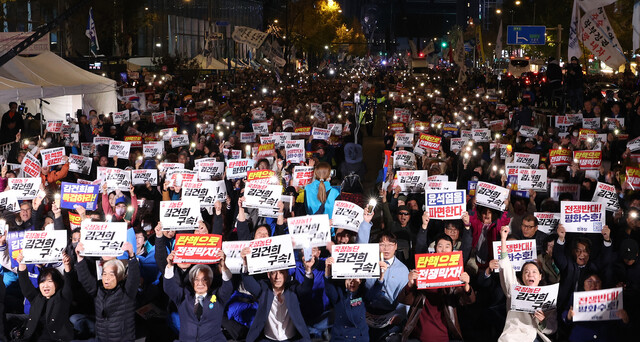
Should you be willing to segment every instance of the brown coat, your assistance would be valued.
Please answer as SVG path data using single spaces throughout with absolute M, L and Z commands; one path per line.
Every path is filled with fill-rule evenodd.
M 406 342 L 415 328 L 421 313 L 424 308 L 425 301 L 436 296 L 445 296 L 444 300 L 447 308 L 442 308 L 443 313 L 446 326 L 447 326 L 450 338 L 462 340 L 462 335 L 457 316 L 456 307 L 474 303 L 476 299 L 474 290 L 471 288 L 470 293 L 465 292 L 463 287 L 457 287 L 437 289 L 418 290 L 415 286 L 410 288 L 408 283 L 401 292 L 398 297 L 399 302 L 407 305 L 411 305 L 407 322 L 402 333 L 402 342 Z

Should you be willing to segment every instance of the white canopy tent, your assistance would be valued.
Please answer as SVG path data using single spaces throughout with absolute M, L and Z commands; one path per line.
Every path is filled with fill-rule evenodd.
M 42 103 L 45 120 L 64 120 L 66 113 L 74 113 L 78 109 L 83 109 L 85 113 L 94 108 L 99 113 L 107 113 L 117 111 L 116 81 L 92 73 L 76 66 L 51 52 L 44 52 L 34 57 L 15 57 L 0 68 L 0 77 L 37 87 L 41 90 L 36 94 L 26 91 L 14 100 L 25 102 L 31 113 L 39 112 L 40 98 L 50 103 Z M 8 90 L 3 90 L 0 83 L 0 100 Z M 7 103 L 0 104 L 0 110 L 8 108 Z
M 193 58 L 198 64 L 200 68 L 200 69 L 213 70 L 227 70 L 228 68 L 226 65 L 214 58 L 209 59 L 203 55 L 201 54 L 200 54 Z

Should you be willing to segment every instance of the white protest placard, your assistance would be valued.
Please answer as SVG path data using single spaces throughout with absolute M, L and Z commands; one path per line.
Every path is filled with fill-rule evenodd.
M 290 128 L 294 128 L 295 126 L 295 122 L 293 120 L 289 119 L 286 119 L 282 121 L 282 126 L 283 130 L 286 129 Z
M 578 291 L 574 292 L 573 311 L 574 314 L 573 319 L 574 322 L 585 321 L 595 321 L 618 320 L 620 319 L 616 313 L 623 308 L 623 288 L 619 287 L 609 289 L 589 291 Z
M 117 157 L 120 159 L 128 159 L 129 157 L 131 142 L 117 141 L 111 141 L 109 144 L 108 157 L 110 158 Z
M 456 190 L 457 184 L 457 183 L 452 181 L 434 180 L 428 180 L 426 186 L 426 190 L 431 191 L 433 191 Z
M 627 142 L 627 148 L 632 152 L 634 152 L 640 150 L 640 136 L 638 137 L 633 139 Z
M 197 228 L 200 217 L 200 203 L 197 199 L 192 198 L 176 201 L 160 201 L 160 219 L 163 224 L 163 230 L 192 230 Z
M 276 140 L 276 136 L 275 136 L 271 134 L 267 136 L 260 136 L 260 144 L 268 144 L 272 143 L 275 145 Z
M 540 156 L 538 154 L 534 154 L 517 152 L 514 155 L 513 163 L 521 165 L 525 165 L 535 169 L 536 168 L 538 167 L 539 163 Z
M 145 158 L 155 158 L 159 155 L 161 155 L 164 151 L 164 142 L 160 141 L 158 142 L 151 142 L 143 144 L 143 154 Z
M 108 191 L 114 191 L 118 189 L 124 192 L 128 192 L 130 190 L 131 180 L 131 170 L 123 170 L 115 168 L 101 167 L 97 167 L 97 179 L 102 179 L 107 185 Z
M 215 160 L 214 158 L 210 160 L 201 161 L 197 160 L 195 161 L 196 169 L 198 173 L 198 179 L 202 181 L 207 180 L 213 180 L 214 178 L 218 178 L 222 177 L 225 169 L 224 162 Z
M 500 154 L 499 157 L 501 160 L 505 160 L 507 156 L 507 144 L 491 143 L 490 144 L 490 149 L 491 153 L 490 156 L 491 158 L 495 158 L 497 152 L 499 151 Z
M 331 266 L 332 277 L 335 279 L 345 279 L 356 278 L 360 279 L 373 278 L 380 278 L 380 272 L 379 266 L 380 260 L 380 250 L 379 244 L 344 244 L 332 246 L 332 255 L 334 262 Z
M 212 181 L 213 183 L 213 187 L 214 201 L 223 202 L 225 202 L 227 197 L 227 192 L 226 183 L 223 179 L 218 181 Z
M 259 123 L 252 123 L 252 127 L 253 131 L 256 135 L 268 135 L 269 133 L 268 123 L 266 122 L 261 122 Z
M 471 130 L 472 135 L 472 139 L 476 142 L 490 142 L 491 138 L 491 133 L 489 129 L 487 128 L 475 128 Z
M 102 145 L 108 145 L 110 141 L 114 140 L 113 138 L 109 137 L 102 137 L 98 136 L 93 138 L 93 144 L 97 146 Z
M 520 128 L 519 132 L 521 136 L 528 138 L 536 138 L 537 135 L 539 130 L 537 127 L 528 126 L 522 125 Z
M 580 200 L 580 184 L 561 183 L 555 182 L 550 182 L 550 197 L 558 202 L 560 194 L 566 193 L 571 194 L 574 200 Z
M 466 209 L 466 194 L 465 190 L 454 190 L 432 191 L 430 190 L 425 192 L 425 203 L 428 213 L 430 219 L 449 220 L 461 218 L 462 214 Z
M 327 126 L 327 127 L 331 132 L 332 135 L 338 136 L 342 136 L 343 126 L 341 123 L 329 123 Z
M 295 261 L 293 252 L 292 237 L 289 235 L 281 235 L 260 239 L 256 239 L 249 242 L 250 253 L 246 256 L 249 275 L 291 268 L 295 267 Z
M 293 163 L 295 164 L 304 162 L 306 160 L 305 151 L 305 145 L 304 140 L 286 140 L 285 143 L 285 148 L 286 158 L 287 163 Z
M 67 244 L 67 232 L 64 230 L 50 230 L 48 231 L 26 231 L 24 237 L 24 243 L 22 251 L 24 264 L 44 264 L 61 262 L 63 257 L 62 253 Z
M 31 200 L 36 198 L 42 182 L 41 178 L 7 178 L 8 182 L 9 189 L 13 191 L 15 195 L 17 200 Z
M 311 135 L 312 135 L 312 139 L 316 140 L 321 140 L 328 141 L 331 135 L 331 130 L 317 127 L 313 127 Z
M 606 183 L 598 182 L 593 196 L 592 201 L 593 202 L 603 203 L 605 206 L 605 210 L 613 212 L 617 212 L 620 208 L 617 192 L 615 186 Z
M 403 168 L 416 169 L 416 158 L 414 153 L 408 151 L 400 150 L 393 153 L 393 168 L 396 169 Z
M 56 148 L 45 149 L 40 151 L 42 159 L 42 166 L 43 168 L 57 165 L 61 165 L 65 163 L 63 158 L 65 155 L 65 147 L 58 147 Z
M 510 240 L 506 241 L 508 257 L 512 264 L 514 271 L 521 271 L 523 265 L 527 262 L 537 260 L 536 239 L 529 239 L 527 240 Z M 502 251 L 501 245 L 501 241 L 493 241 L 493 256 L 500 261 L 501 257 L 500 255 Z
M 244 206 L 248 208 L 275 208 L 282 194 L 282 185 L 261 184 L 256 182 L 248 182 L 246 185 L 244 195 L 245 199 Z
M 81 154 L 84 156 L 91 156 L 95 148 L 92 142 L 82 142 L 81 145 Z
M 255 142 L 256 138 L 256 133 L 254 132 L 241 132 L 240 135 L 240 142 L 243 143 L 251 143 Z
M 127 233 L 127 222 L 93 222 L 89 220 L 84 220 L 81 224 L 81 238 L 80 242 L 84 245 L 84 249 L 81 254 L 86 257 L 116 257 L 122 255 L 123 252 L 122 247 L 126 241 Z
M 292 180 L 291 185 L 294 186 L 303 187 L 312 182 L 313 177 L 314 173 L 314 166 L 295 166 L 292 175 Z
M 457 153 L 462 149 L 465 143 L 465 140 L 462 138 L 451 138 L 450 141 L 450 151 Z
M 140 169 L 136 170 L 131 170 L 132 174 L 132 185 L 136 186 L 139 185 L 145 185 L 145 182 L 149 182 L 151 186 L 157 186 L 158 178 L 158 173 L 156 169 Z
M 539 230 L 546 234 L 550 234 L 555 231 L 560 221 L 561 214 L 559 213 L 538 212 L 534 212 L 534 216 L 538 219 L 538 230 Z
M 399 147 L 411 147 L 413 146 L 414 134 L 412 133 L 395 133 L 395 138 L 396 146 Z
M 157 124 L 159 123 L 163 123 L 165 119 L 166 114 L 163 110 L 163 112 L 153 112 L 152 115 L 152 122 Z
M 605 218 L 605 205 L 601 203 L 597 203 L 580 201 L 561 201 L 561 223 L 567 232 L 590 233 L 601 233 Z
M 506 208 L 506 203 L 505 203 L 509 193 L 508 189 L 492 184 L 480 181 L 477 185 L 476 192 L 476 204 L 484 206 L 501 211 L 504 211 Z
M 81 155 L 71 154 L 69 157 L 69 171 L 83 174 L 88 175 L 90 174 L 93 158 L 87 157 Z
M 222 249 L 225 255 L 225 266 L 230 270 L 232 274 L 241 274 L 244 263 L 241 253 L 242 249 L 249 246 L 251 241 L 222 241 Z
M 303 248 L 307 246 L 316 247 L 326 246 L 326 243 L 330 241 L 331 237 L 331 232 L 329 220 L 329 216 L 326 214 L 320 214 L 316 215 L 310 215 L 287 218 L 287 225 L 290 233 L 294 239 L 294 248 Z
M 197 172 L 192 170 L 184 169 L 174 169 L 169 171 L 168 171 L 165 179 L 169 184 L 170 187 L 177 186 L 182 186 L 186 182 L 193 181 L 197 181 Z
M 16 195 L 13 191 L 5 191 L 0 194 L 0 210 L 4 215 L 7 212 L 16 212 L 20 211 L 20 209 Z
M 24 175 L 31 177 L 39 177 L 41 170 L 41 165 L 40 161 L 31 154 L 31 152 L 27 152 L 23 159 L 21 166 L 22 172 L 23 170 Z
M 189 138 L 187 134 L 177 134 L 179 135 L 175 135 L 171 136 L 170 141 L 172 149 L 173 148 L 175 148 L 183 146 L 188 146 L 189 144 Z
M 245 178 L 249 170 L 253 168 L 255 161 L 252 159 L 235 159 L 233 160 L 227 160 L 226 173 L 226 178 L 231 180 L 232 179 Z
M 518 169 L 518 190 L 534 190 L 538 192 L 547 192 L 547 169 Z
M 184 169 L 184 163 L 171 163 L 166 162 L 158 164 L 158 168 L 159 172 L 163 172 L 167 173 L 172 170 L 180 169 Z
M 597 117 L 593 118 L 583 118 L 582 123 L 582 127 L 588 129 L 596 129 L 594 130 L 600 129 L 600 122 L 601 118 Z
M 62 132 L 62 127 L 64 123 L 64 122 L 60 120 L 55 120 L 57 121 L 47 121 L 46 129 L 48 132 L 57 134 Z
M 530 313 L 534 313 L 538 310 L 547 311 L 555 309 L 557 305 L 557 299 L 559 287 L 558 283 L 552 285 L 535 287 L 531 286 L 525 286 L 517 284 L 512 285 L 510 292 L 511 294 L 511 305 L 510 310 Z
M 428 170 L 413 170 L 411 171 L 397 171 L 395 177 L 394 186 L 400 186 L 402 193 L 420 193 L 424 192 L 427 186 L 428 178 Z
M 117 112 L 113 113 L 113 123 L 117 125 L 118 124 L 120 124 L 124 122 L 128 122 L 130 119 L 130 115 L 129 110 L 123 110 L 125 111 Z
M 332 223 L 333 227 L 338 228 L 346 229 L 357 233 L 359 229 L 360 225 L 364 219 L 364 209 L 357 205 L 351 202 L 336 200 L 334 204 L 332 215 Z
M 192 181 L 183 183 L 182 190 L 182 200 L 194 199 L 199 201 L 202 207 L 213 207 L 217 197 L 217 182 L 213 181 Z
M 266 120 L 267 113 L 261 108 L 253 108 L 250 113 L 251 113 L 252 117 L 252 120 L 257 121 L 261 121 Z
M 164 128 L 166 129 L 162 129 L 159 131 L 159 135 L 162 139 L 162 141 L 170 141 L 173 136 L 177 134 L 177 129 L 175 128 Z

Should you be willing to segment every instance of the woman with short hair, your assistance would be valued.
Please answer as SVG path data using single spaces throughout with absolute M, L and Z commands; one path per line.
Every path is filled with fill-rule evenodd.
M 94 297 L 95 313 L 95 329 L 96 339 L 101 342 L 114 342 L 135 341 L 135 301 L 140 280 L 140 270 L 137 259 L 133 251 L 133 246 L 125 241 L 123 248 L 128 254 L 128 274 L 125 274 L 125 267 L 121 260 L 112 259 L 105 262 L 102 269 L 102 277 L 100 282 L 90 273 L 87 261 L 82 255 L 84 247 L 81 242 L 76 248 L 78 262 L 76 266 L 78 277 L 83 287 L 91 297 Z

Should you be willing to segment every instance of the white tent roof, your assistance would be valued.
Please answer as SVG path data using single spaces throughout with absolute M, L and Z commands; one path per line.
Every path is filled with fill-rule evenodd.
M 202 69 L 222 70 L 226 70 L 228 69 L 226 65 L 214 58 L 211 58 L 211 63 L 209 63 L 208 58 L 200 54 L 193 58 L 198 64 L 201 70 Z
M 5 78 L 0 77 L 0 103 L 7 103 L 13 101 L 20 101 L 21 99 L 25 99 L 40 98 L 42 93 L 42 87 L 31 84 L 20 82 Z
M 66 95 L 80 95 L 110 92 L 116 91 L 116 81 L 93 74 L 78 67 L 51 52 L 44 52 L 34 57 L 15 57 L 0 68 L 0 76 L 26 83 L 34 84 L 42 87 L 42 97 L 54 97 Z

